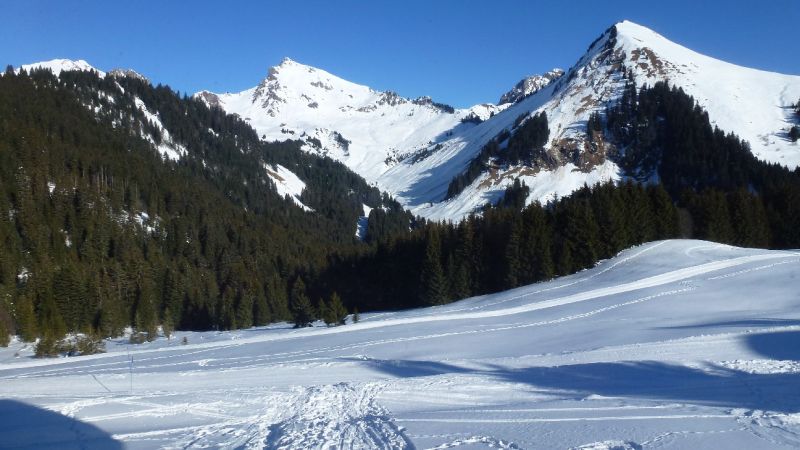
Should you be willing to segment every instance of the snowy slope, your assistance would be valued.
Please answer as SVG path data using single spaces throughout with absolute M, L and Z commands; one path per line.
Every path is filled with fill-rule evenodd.
M 8 444 L 48 443 L 54 447 L 68 448 L 94 444 L 112 448 L 112 438 L 131 448 L 487 448 L 670 448 L 788 449 L 800 446 L 800 300 L 794 287 L 800 272 L 800 253 L 736 248 L 702 241 L 662 241 L 634 248 L 579 274 L 440 307 L 363 315 L 360 323 L 334 328 L 292 329 L 283 325 L 231 332 L 180 333 L 172 339 L 129 347 L 123 338 L 109 343 L 107 354 L 50 360 L 30 359 L 30 347 L 16 342 L 0 352 L 0 434 Z
M 674 43 L 651 30 L 628 21 L 616 24 L 617 32 L 617 49 L 624 51 L 627 66 L 635 71 L 637 85 L 652 84 L 656 81 L 664 80 L 680 87 L 695 99 L 708 112 L 712 123 L 729 132 L 733 132 L 750 143 L 753 153 L 761 159 L 794 168 L 800 165 L 800 146 L 789 141 L 788 137 L 789 121 L 792 112 L 790 106 L 800 100 L 800 76 L 786 75 L 741 67 L 700 54 Z
M 305 187 L 305 183 L 290 170 L 279 164 L 272 166 L 264 163 L 264 168 L 275 186 L 278 194 L 284 197 L 289 196 L 294 202 L 298 206 L 307 211 L 314 211 L 300 201 L 300 197 Z
M 645 27 L 624 21 L 607 30 L 566 73 L 557 70 L 524 79 L 501 98 L 501 106 L 480 105 L 453 113 L 354 84 L 326 72 L 285 59 L 258 87 L 236 94 L 198 93 L 204 100 L 246 118 L 267 139 L 305 139 L 306 149 L 330 155 L 391 194 L 415 213 L 434 219 L 459 220 L 488 201 L 494 201 L 518 177 L 531 187 L 530 203 L 568 194 L 584 184 L 621 178 L 618 169 L 610 157 L 615 149 L 610 145 L 593 148 L 587 144 L 586 121 L 593 111 L 600 111 L 619 98 L 624 84 L 622 73 L 631 69 L 639 86 L 663 80 L 681 87 L 705 108 L 714 124 L 747 140 L 757 157 L 793 168 L 800 165 L 800 145 L 788 140 L 791 112 L 789 106 L 800 98 L 800 78 L 736 66 L 697 53 L 672 42 Z M 456 198 L 443 202 L 450 180 L 465 169 L 481 148 L 503 130 L 513 131 L 516 118 L 542 111 L 547 113 L 551 132 L 547 150 L 551 164 L 533 167 L 505 167 L 482 176 Z M 460 121 L 477 117 L 481 119 L 464 123 Z
M 298 63 L 287 58 L 277 66 L 270 68 L 268 76 L 256 87 L 237 93 L 215 94 L 203 91 L 197 96 L 247 120 L 267 140 L 304 139 L 307 143 L 306 149 L 328 155 L 342 162 L 372 183 L 397 160 L 426 147 L 430 142 L 458 125 L 461 118 L 468 114 L 468 109 L 450 113 L 433 104 L 430 98 L 406 99 L 392 92 L 380 92 L 342 79 L 322 70 Z

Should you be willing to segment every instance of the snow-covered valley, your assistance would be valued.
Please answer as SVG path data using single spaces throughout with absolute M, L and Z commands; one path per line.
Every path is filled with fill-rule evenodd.
M 30 345 L 15 342 L 0 351 L 0 447 L 34 445 L 55 448 L 302 448 L 796 448 L 800 443 L 800 311 L 800 252 L 743 249 L 702 241 L 676 240 L 644 244 L 572 276 L 437 307 L 397 312 L 362 314 L 360 323 L 333 328 L 291 329 L 287 324 L 228 332 L 184 332 L 148 344 L 130 345 L 122 338 L 107 342 L 107 353 L 73 358 L 33 359 Z

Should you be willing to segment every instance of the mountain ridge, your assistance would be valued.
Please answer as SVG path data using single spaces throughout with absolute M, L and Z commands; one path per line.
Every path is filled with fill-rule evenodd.
M 310 135 L 319 142 L 318 148 L 304 147 L 310 151 L 320 151 L 342 161 L 372 183 L 396 196 L 402 204 L 416 214 L 436 220 L 460 220 L 486 203 L 496 201 L 513 181 L 519 179 L 532 189 L 527 202 L 550 200 L 568 194 L 584 184 L 623 179 L 625 175 L 614 161 L 615 155 L 623 151 L 610 142 L 592 143 L 585 128 L 590 113 L 602 112 L 620 98 L 628 74 L 637 86 L 651 85 L 659 81 L 671 82 L 694 96 L 699 105 L 708 110 L 713 124 L 750 142 L 754 154 L 761 159 L 794 167 L 800 164 L 800 150 L 786 138 L 789 115 L 782 110 L 800 97 L 800 77 L 740 67 L 705 56 L 675 44 L 653 31 L 629 21 L 622 21 L 607 29 L 564 75 L 529 77 L 520 81 L 516 97 L 509 92 L 501 98 L 515 102 L 486 108 L 481 118 L 467 113 L 458 120 L 415 122 L 415 132 L 393 140 L 392 152 L 383 153 L 388 144 L 364 141 L 351 134 L 368 125 L 369 118 L 350 116 L 348 120 L 363 120 L 346 131 L 338 128 L 337 121 L 313 121 L 313 114 L 280 120 L 304 129 L 291 136 Z M 462 172 L 488 142 L 505 132 L 514 134 L 519 119 L 544 111 L 549 118 L 550 138 L 544 149 L 547 164 L 506 166 L 483 174 L 455 198 L 443 202 L 449 181 Z M 220 107 L 252 119 L 250 124 L 261 130 L 275 130 L 277 118 L 268 118 L 256 109 L 229 102 L 221 102 Z M 348 149 L 358 148 L 363 157 L 358 161 L 340 146 L 338 136 L 356 143 Z M 525 91 L 525 81 L 547 80 Z M 399 127 L 390 121 L 381 125 L 394 133 Z M 753 109 L 759 112 L 757 118 L 743 118 Z M 263 137 L 289 137 L 259 132 Z M 396 120 L 405 119 L 398 111 L 394 111 Z M 455 110 L 453 120 L 465 110 Z
M 237 93 L 197 92 L 195 97 L 243 118 L 266 141 L 300 140 L 304 150 L 339 160 L 373 185 L 393 195 L 414 214 L 436 220 L 461 220 L 488 202 L 496 202 L 516 179 L 531 187 L 527 203 L 549 200 L 566 195 L 585 184 L 626 178 L 615 159 L 625 151 L 611 142 L 592 140 L 585 127 L 591 113 L 601 113 L 619 99 L 628 78 L 639 87 L 665 81 L 682 89 L 707 111 L 712 123 L 725 131 L 735 133 L 750 143 L 753 154 L 762 160 L 794 168 L 800 165 L 800 148 L 787 137 L 792 118 L 788 107 L 800 98 L 800 77 L 741 67 L 700 54 L 674 43 L 648 28 L 624 20 L 604 31 L 570 69 L 522 79 L 513 89 L 501 96 L 501 105 L 484 104 L 458 109 L 434 102 L 430 97 L 407 98 L 391 91 L 379 91 L 343 79 L 324 70 L 284 58 L 257 86 Z M 448 184 L 468 167 L 490 141 L 506 134 L 514 134 L 520 121 L 542 111 L 547 114 L 550 136 L 538 161 L 512 165 L 494 162 L 494 168 L 481 173 L 460 194 L 448 199 Z M 76 67 L 92 67 L 79 60 Z M 502 151 L 506 142 L 499 142 Z

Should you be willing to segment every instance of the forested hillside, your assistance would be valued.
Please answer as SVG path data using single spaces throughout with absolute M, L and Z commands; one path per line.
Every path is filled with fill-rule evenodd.
M 59 78 L 47 71 L 7 71 L 0 79 L 0 264 L 0 327 L 29 341 L 42 336 L 43 345 L 53 345 L 69 330 L 114 337 L 128 325 L 151 339 L 158 329 L 234 329 L 289 319 L 303 327 L 318 317 L 339 325 L 347 309 L 361 311 L 441 304 L 474 295 L 495 292 L 581 270 L 628 247 L 647 241 L 684 236 L 748 246 L 800 248 L 800 173 L 758 161 L 739 138 L 712 128 L 707 115 L 682 91 L 660 84 L 639 91 L 631 84 L 619 103 L 589 120 L 588 134 L 617 142 L 621 164 L 631 181 L 585 188 L 549 204 L 525 206 L 529 188 L 518 182 L 507 189 L 501 201 L 455 225 L 414 219 L 393 200 L 335 161 L 301 152 L 297 143 L 264 143 L 243 119 L 134 76 L 100 76 L 93 72 L 63 72 Z M 515 163 L 535 159 L 548 133 L 545 114 L 519 124 L 523 134 L 511 136 L 505 149 L 490 145 L 474 162 L 477 171 L 491 158 Z M 278 164 L 294 172 L 306 185 L 299 198 L 304 208 L 278 194 L 268 169 Z M 353 236 L 364 205 L 372 207 L 364 243 Z M 452 186 L 456 192 L 469 182 L 467 175 Z
M 751 154 L 747 143 L 710 125 L 708 115 L 683 91 L 661 83 L 638 90 L 631 82 L 620 101 L 602 114 L 593 114 L 586 128 L 592 139 L 612 139 L 619 147 L 618 159 L 630 181 L 587 187 L 545 206 L 535 203 L 523 209 L 529 190 L 518 182 L 508 188 L 499 204 L 458 224 L 431 223 L 409 235 L 380 243 L 376 252 L 358 260 L 332 266 L 328 289 L 335 289 L 364 308 L 377 306 L 387 308 L 440 304 L 473 295 L 495 292 L 587 268 L 627 247 L 652 240 L 679 237 L 698 238 L 747 247 L 776 248 L 800 248 L 800 171 L 760 161 Z M 537 131 L 511 141 L 505 150 L 492 141 L 473 163 L 480 170 L 491 155 L 500 163 L 511 157 L 531 158 L 541 142 L 528 136 L 543 134 Z
M 289 318 L 288 289 L 298 271 L 313 272 L 325 264 L 329 253 L 356 250 L 363 245 L 354 238 L 357 217 L 362 213 L 362 203 L 385 208 L 386 222 L 408 222 L 410 217 L 393 202 L 335 161 L 302 153 L 294 143 L 264 144 L 242 120 L 160 86 L 154 88 L 138 77 L 101 77 L 91 72 L 63 72 L 58 79 L 48 71 L 15 74 L 9 69 L 0 79 L 0 206 L 4 219 L 0 221 L 0 293 L 0 324 L 30 341 L 39 335 L 55 339 L 70 329 L 116 336 L 127 324 L 153 336 L 158 325 L 195 329 L 249 327 Z M 307 183 L 300 199 L 314 211 L 308 213 L 277 193 L 263 165 L 277 163 L 294 170 Z M 162 157 L 155 149 L 165 135 L 188 151 L 177 161 Z M 139 101 L 156 112 L 166 132 L 143 113 Z

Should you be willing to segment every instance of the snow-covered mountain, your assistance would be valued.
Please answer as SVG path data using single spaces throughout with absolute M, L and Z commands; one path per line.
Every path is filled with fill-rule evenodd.
M 599 37 L 569 71 L 554 70 L 543 75 L 525 78 L 501 98 L 502 106 L 478 105 L 469 109 L 448 110 L 425 98 L 410 101 L 391 92 L 379 92 L 344 80 L 319 69 L 286 60 L 269 71 L 269 76 L 257 87 L 235 94 L 198 93 L 200 97 L 248 120 L 265 139 L 304 139 L 308 150 L 330 155 L 391 194 L 415 213 L 431 218 L 458 220 L 487 202 L 496 200 L 515 179 L 521 179 L 532 189 L 528 202 L 564 195 L 587 183 L 621 178 L 619 168 L 611 158 L 613 144 L 593 148 L 587 144 L 586 122 L 590 114 L 619 99 L 624 84 L 623 73 L 632 72 L 637 86 L 663 81 L 680 87 L 708 111 L 712 123 L 748 141 L 755 156 L 793 168 L 800 165 L 800 146 L 786 138 L 792 110 L 788 107 L 800 98 L 800 78 L 736 66 L 691 51 L 642 26 L 624 20 L 610 28 Z M 456 197 L 444 202 L 450 180 L 461 173 L 486 143 L 505 130 L 513 133 L 519 118 L 542 111 L 547 112 L 551 137 L 546 147 L 550 165 L 502 167 L 482 175 Z
M 800 144 L 787 139 L 792 117 L 792 106 L 800 97 L 800 76 L 784 75 L 732 65 L 689 50 L 640 25 L 623 21 L 606 30 L 567 71 L 556 70 L 525 78 L 500 98 L 500 105 L 484 104 L 458 110 L 424 97 L 409 99 L 390 91 L 382 92 L 344 80 L 323 70 L 286 59 L 269 70 L 267 77 L 256 87 L 237 93 L 198 92 L 197 98 L 246 119 L 264 140 L 301 140 L 305 150 L 338 159 L 370 183 L 391 194 L 414 213 L 437 220 L 459 220 L 487 203 L 499 199 L 506 188 L 519 178 L 530 188 L 529 203 L 567 195 L 581 186 L 623 177 L 614 157 L 617 151 L 613 142 L 588 143 L 586 125 L 590 113 L 603 110 L 620 97 L 625 84 L 623 74 L 630 73 L 638 87 L 666 81 L 690 94 L 708 113 L 713 124 L 748 141 L 754 155 L 763 160 L 794 168 L 800 165 Z M 489 141 L 506 132 L 513 134 L 521 120 L 539 112 L 547 113 L 550 132 L 544 161 L 530 166 L 499 165 L 480 175 L 458 195 L 445 201 L 449 183 L 463 171 Z M 22 68 L 45 67 L 57 73 L 66 70 L 96 70 L 84 61 L 56 60 L 24 66 Z M 168 138 L 158 149 L 168 158 L 177 159 L 187 151 Z M 131 73 L 115 70 L 108 74 L 120 77 Z M 158 124 L 157 114 L 149 114 L 150 118 Z
M 568 277 L 435 307 L 395 312 L 363 314 L 358 325 L 293 329 L 287 324 L 238 331 L 178 332 L 172 337 L 132 346 L 126 338 L 107 340 L 107 353 L 86 356 L 33 359 L 32 344 L 14 340 L 8 348 L 0 348 L 0 431 L 4 445 L 16 448 L 260 448 L 279 449 L 340 448 L 412 449 L 482 448 L 529 449 L 627 449 L 658 448 L 793 449 L 800 445 L 800 299 L 795 288 L 800 272 L 798 252 L 744 249 L 700 241 L 661 241 L 630 249 L 592 269 Z
M 380 92 L 342 79 L 323 70 L 304 65 L 287 58 L 277 66 L 270 68 L 268 76 L 256 87 L 238 93 L 216 94 L 204 91 L 196 95 L 211 105 L 217 105 L 229 112 L 238 114 L 252 125 L 264 139 L 273 140 L 302 139 L 307 149 L 339 160 L 373 183 L 391 166 L 424 150 L 438 137 L 458 128 L 461 119 L 470 114 L 469 110 L 455 110 L 445 105 L 437 104 L 427 97 L 408 99 L 390 91 Z M 474 108 L 477 116 L 488 117 L 495 106 L 482 105 Z

